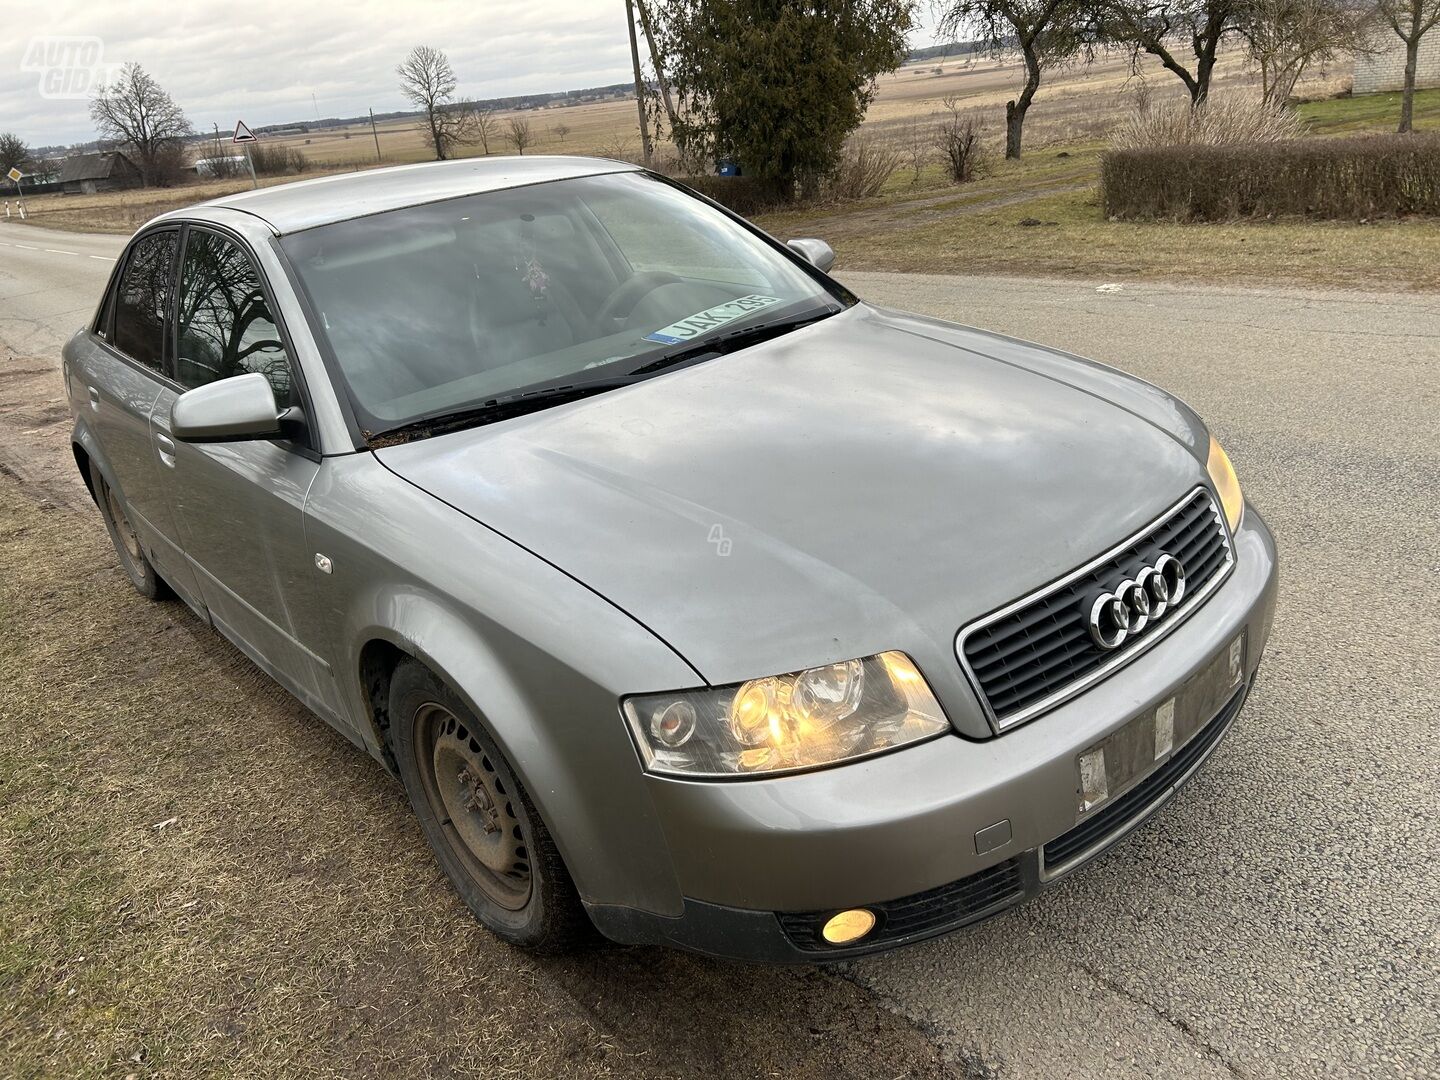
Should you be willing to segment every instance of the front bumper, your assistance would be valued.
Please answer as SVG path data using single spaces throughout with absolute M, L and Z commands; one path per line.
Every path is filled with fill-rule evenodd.
M 604 904 L 588 906 L 597 928 L 617 942 L 669 944 L 736 959 L 810 963 L 842 959 L 903 945 L 968 925 L 1014 905 L 1090 859 L 1138 826 L 1196 770 L 1233 723 L 1258 667 L 1273 617 L 1277 576 L 1274 542 L 1259 515 L 1250 509 L 1235 537 L 1236 566 L 1229 578 L 1186 623 L 1134 662 L 1063 706 L 999 737 L 977 743 L 955 736 L 839 768 L 772 780 L 722 784 L 647 778 L 671 856 L 684 909 L 675 916 Z M 1075 757 L 1175 695 L 1243 633 L 1247 641 L 1240 689 L 1197 734 L 1126 794 L 1079 821 Z M 881 929 L 855 947 L 828 947 L 815 940 L 821 914 L 864 905 L 881 913 Z M 992 825 L 1008 824 L 997 844 Z

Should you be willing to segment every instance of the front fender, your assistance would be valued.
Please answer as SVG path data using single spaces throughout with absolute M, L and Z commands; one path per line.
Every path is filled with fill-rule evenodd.
M 485 725 L 516 771 L 550 830 L 584 899 L 677 915 L 682 908 L 670 860 L 634 746 L 618 707 L 624 694 L 698 685 L 701 679 L 680 657 L 630 616 L 558 569 L 396 476 L 367 453 L 327 459 L 307 498 L 307 526 L 314 549 L 331 559 L 332 574 L 319 576 L 317 603 L 307 606 L 315 641 L 328 632 L 347 719 L 381 746 L 361 663 L 367 645 L 380 640 L 423 662 L 447 682 Z

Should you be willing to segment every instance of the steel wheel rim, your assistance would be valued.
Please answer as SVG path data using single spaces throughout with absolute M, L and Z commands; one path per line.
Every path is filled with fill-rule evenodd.
M 123 510 L 112 488 L 106 484 L 105 495 L 108 508 L 122 547 L 135 565 L 139 565 L 143 557 L 143 553 L 138 537 Z
M 463 722 L 439 703 L 426 703 L 414 715 L 414 756 L 425 794 L 450 848 L 491 902 L 509 911 L 520 911 L 529 901 L 533 887 L 528 848 L 514 804 L 518 794 L 508 789 L 490 757 Z

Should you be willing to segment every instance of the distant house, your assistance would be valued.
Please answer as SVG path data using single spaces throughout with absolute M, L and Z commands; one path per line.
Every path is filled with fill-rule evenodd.
M 1406 52 L 1404 43 L 1391 27 L 1379 20 L 1374 20 L 1368 33 L 1368 49 L 1357 53 L 1355 57 L 1353 91 L 1355 95 L 1399 91 L 1403 89 Z M 1440 26 L 1423 36 L 1419 44 L 1416 89 L 1440 87 Z
M 89 194 L 104 191 L 135 187 L 141 184 L 141 176 L 139 170 L 125 154 L 117 151 L 76 155 L 64 160 L 61 167 L 59 181 L 63 192 Z

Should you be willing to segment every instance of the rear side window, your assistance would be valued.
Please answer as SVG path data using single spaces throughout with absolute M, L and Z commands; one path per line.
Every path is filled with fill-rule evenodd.
M 165 319 L 172 281 L 178 234 L 173 230 L 149 235 L 138 241 L 132 249 L 121 279 L 115 308 L 114 345 L 125 354 L 158 372 L 163 370 Z
M 187 389 L 245 373 L 261 373 L 269 380 L 281 410 L 297 403 L 290 362 L 258 275 L 246 251 L 238 243 L 216 233 L 194 228 L 188 232 L 181 274 L 177 378 Z

